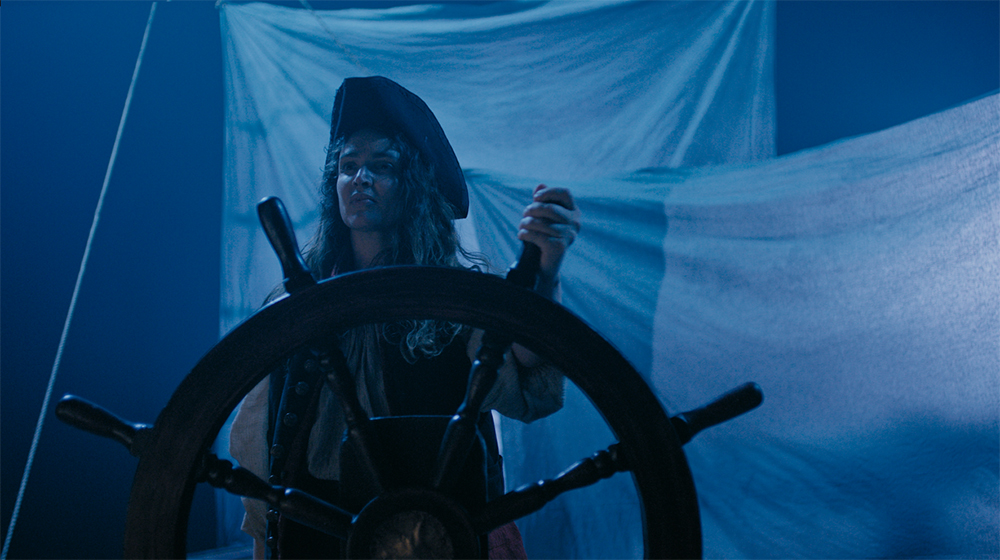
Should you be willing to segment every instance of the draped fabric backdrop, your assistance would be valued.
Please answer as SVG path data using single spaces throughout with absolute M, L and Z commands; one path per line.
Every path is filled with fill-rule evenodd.
M 570 180 L 613 175 L 636 168 L 759 160 L 773 156 L 773 92 L 770 51 L 773 6 L 765 2 L 739 3 L 612 2 L 501 3 L 478 7 L 449 4 L 380 10 L 306 11 L 264 4 L 224 5 L 221 10 L 227 101 L 222 327 L 223 333 L 257 309 L 276 281 L 274 258 L 257 224 L 255 204 L 264 194 L 282 197 L 301 232 L 310 232 L 317 218 L 319 177 L 325 156 L 334 92 L 346 76 L 385 75 L 422 97 L 438 117 L 464 168 L 489 169 L 523 176 Z
M 283 198 L 303 243 L 315 227 L 318 188 L 334 91 L 345 76 L 381 74 L 418 93 L 439 117 L 470 183 L 471 213 L 461 224 L 464 245 L 486 252 L 498 272 L 515 258 L 515 223 L 538 182 L 571 187 L 584 215 L 584 228 L 563 268 L 564 303 L 614 343 L 642 373 L 670 413 L 692 408 L 746 380 L 759 381 L 767 395 L 761 409 L 699 435 L 685 447 L 699 494 L 707 557 L 835 557 L 998 556 L 1000 303 L 997 285 L 998 101 L 995 95 L 893 129 L 774 159 L 772 66 L 773 2 L 506 3 L 319 12 L 256 4 L 222 6 L 227 103 L 222 332 L 253 312 L 281 278 L 277 263 L 256 222 L 255 202 L 269 194 Z M 630 478 L 622 474 L 567 495 L 519 522 L 531 557 L 621 557 L 641 554 L 640 521 Z M 532 424 L 501 423 L 508 488 L 549 476 L 615 441 L 588 400 L 570 386 L 565 410 Z M 238 526 L 239 503 L 223 500 L 227 532 Z

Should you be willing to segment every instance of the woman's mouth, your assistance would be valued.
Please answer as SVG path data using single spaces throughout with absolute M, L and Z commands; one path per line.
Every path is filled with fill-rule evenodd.
M 374 204 L 376 203 L 375 199 L 370 195 L 363 193 L 353 193 L 350 198 L 350 202 L 353 204 L 363 204 L 367 203 Z

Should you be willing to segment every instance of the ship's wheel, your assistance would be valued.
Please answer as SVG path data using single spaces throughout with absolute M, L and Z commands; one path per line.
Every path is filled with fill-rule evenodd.
M 128 506 L 124 551 L 128 558 L 175 558 L 184 556 L 189 512 L 197 482 L 204 479 L 242 494 L 263 497 L 312 525 L 354 543 L 355 552 L 378 544 L 356 542 L 379 532 L 379 526 L 415 515 L 433 518 L 426 526 L 440 527 L 444 538 L 457 545 L 536 510 L 560 494 L 624 471 L 633 479 L 641 512 L 645 558 L 693 558 L 701 556 L 701 531 L 696 494 L 682 446 L 696 431 L 751 409 L 760 402 L 760 390 L 752 383 L 707 407 L 670 418 L 640 375 L 610 343 L 564 307 L 500 277 L 460 269 L 403 266 L 374 269 L 342 275 L 316 284 L 302 283 L 291 295 L 271 303 L 229 333 L 191 370 L 152 426 L 125 423 L 74 397 L 66 397 L 57 409 L 61 419 L 126 443 L 140 458 Z M 606 450 L 600 450 L 551 480 L 507 493 L 476 511 L 466 511 L 448 491 L 452 469 L 440 469 L 441 486 L 387 490 L 359 511 L 318 501 L 294 490 L 276 489 L 240 470 L 233 471 L 209 453 L 220 429 L 242 398 L 280 363 L 293 353 L 323 345 L 334 334 L 362 324 L 390 323 L 410 319 L 432 319 L 469 325 L 525 347 L 552 362 L 589 398 L 619 442 Z M 440 449 L 427 450 L 439 457 L 469 447 L 446 434 Z

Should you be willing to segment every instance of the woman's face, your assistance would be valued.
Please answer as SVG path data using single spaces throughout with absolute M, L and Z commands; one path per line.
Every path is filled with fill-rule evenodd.
M 345 225 L 354 232 L 385 233 L 395 227 L 402 213 L 403 197 L 399 183 L 400 152 L 392 148 L 393 141 L 379 133 L 369 130 L 361 130 L 348 137 L 341 151 L 338 165 L 337 188 L 341 217 Z

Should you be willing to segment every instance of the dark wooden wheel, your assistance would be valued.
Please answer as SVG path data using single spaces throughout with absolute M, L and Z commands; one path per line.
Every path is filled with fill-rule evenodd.
M 463 270 L 426 267 L 389 267 L 348 274 L 305 288 L 262 309 L 223 338 L 186 377 L 158 417 L 139 462 L 129 502 L 125 540 L 125 557 L 172 558 L 185 556 L 187 522 L 200 461 L 238 402 L 289 353 L 353 326 L 418 318 L 459 322 L 505 335 L 553 362 L 588 396 L 619 440 L 618 452 L 629 466 L 640 502 L 646 558 L 692 558 L 701 556 L 701 536 L 696 494 L 684 453 L 666 412 L 638 373 L 611 344 L 566 309 L 534 293 L 512 285 L 501 278 Z

